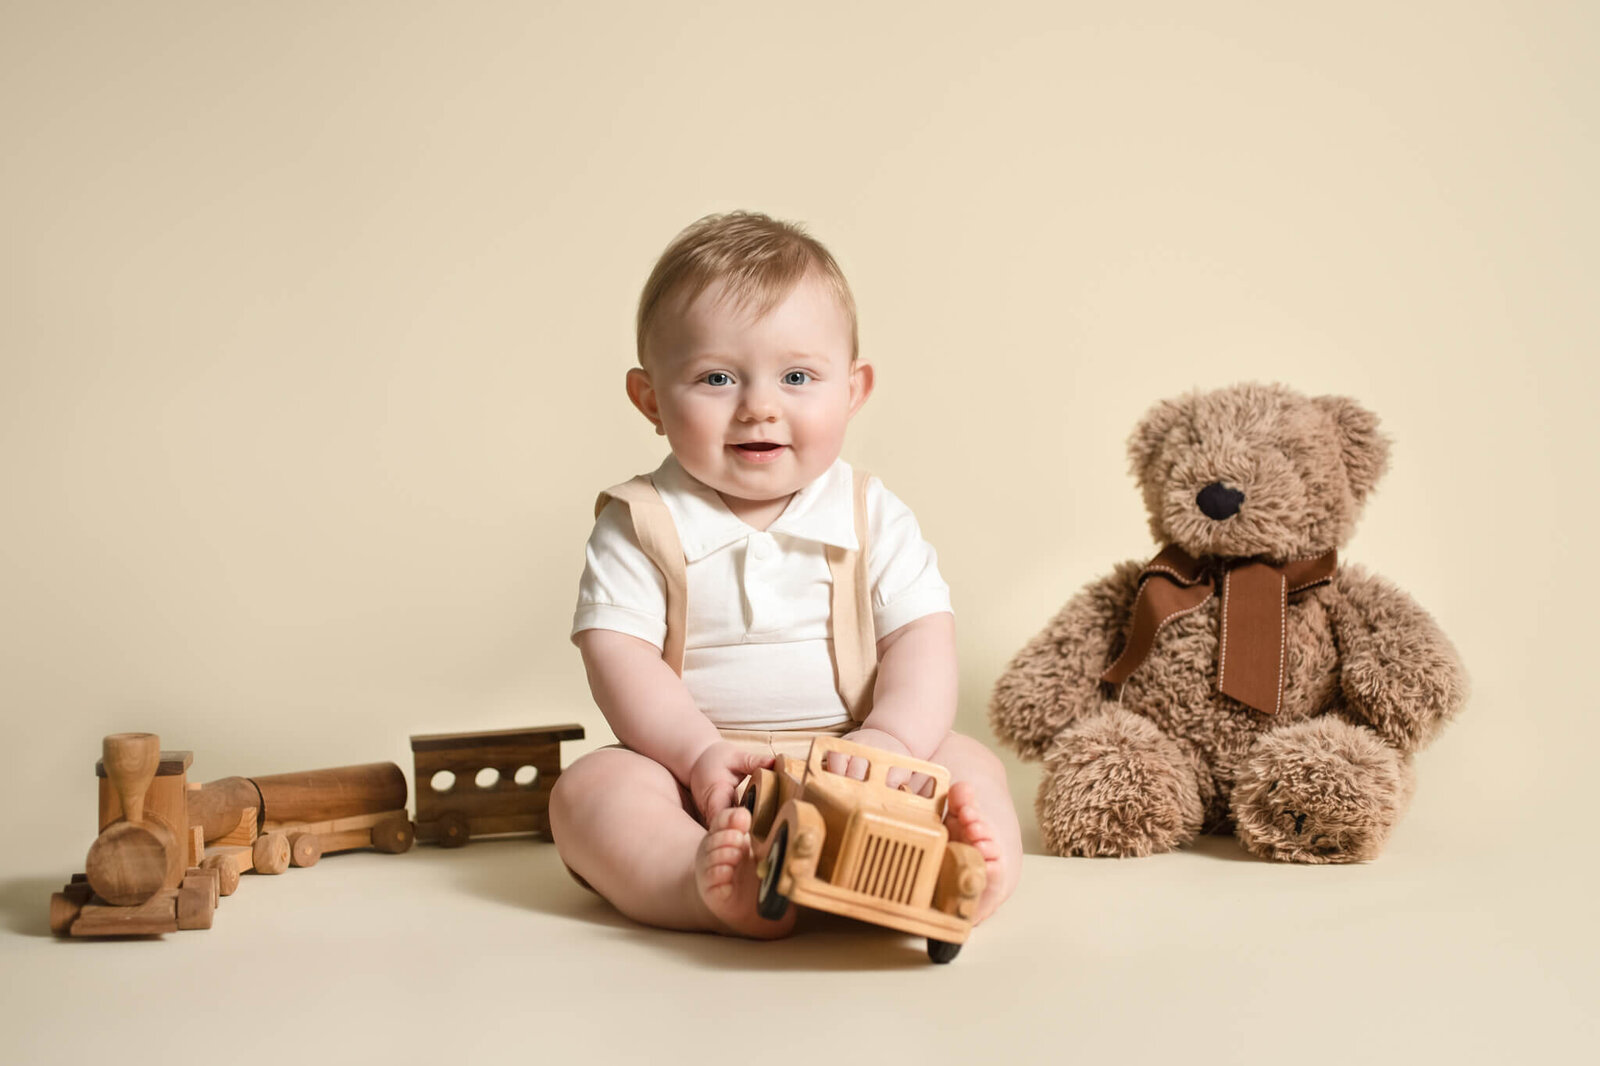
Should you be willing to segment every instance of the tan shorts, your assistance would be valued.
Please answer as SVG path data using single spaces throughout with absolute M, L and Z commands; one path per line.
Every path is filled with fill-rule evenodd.
M 859 728 L 858 723 L 846 722 L 836 726 L 818 730 L 779 730 L 775 731 L 719 729 L 722 738 L 743 750 L 766 756 L 786 755 L 803 760 L 808 756 L 813 740 L 819 736 L 840 737 Z M 680 783 L 679 788 L 681 801 L 686 812 L 699 821 L 703 821 L 687 788 Z
M 807 757 L 813 740 L 819 736 L 840 737 L 859 728 L 859 723 L 848 721 L 837 726 L 818 730 L 790 730 L 768 731 L 725 729 L 719 730 L 723 738 L 743 749 L 766 755 L 786 755 L 803 760 Z

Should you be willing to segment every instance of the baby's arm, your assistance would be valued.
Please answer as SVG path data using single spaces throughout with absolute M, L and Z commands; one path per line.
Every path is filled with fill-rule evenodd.
M 678 781 L 686 785 L 703 816 L 708 820 L 733 803 L 734 790 L 741 778 L 773 760 L 743 752 L 721 739 L 720 734 L 694 703 L 685 685 L 661 657 L 661 650 L 645 640 L 619 632 L 599 628 L 582 630 L 574 638 L 581 652 L 593 697 L 620 742 L 666 767 Z
M 957 708 L 957 657 L 953 614 L 940 611 L 917 619 L 884 636 L 877 644 L 879 663 L 873 698 L 873 710 L 850 740 L 906 754 L 927 760 L 951 732 Z

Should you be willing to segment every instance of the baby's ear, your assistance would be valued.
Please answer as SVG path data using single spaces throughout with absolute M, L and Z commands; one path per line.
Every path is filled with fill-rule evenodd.
M 625 384 L 627 394 L 630 401 L 654 426 L 658 435 L 664 435 L 664 429 L 661 419 L 657 397 L 647 371 L 639 367 L 634 367 L 627 372 Z
M 1332 424 L 1339 443 L 1340 454 L 1356 503 L 1363 502 L 1387 468 L 1390 442 L 1380 430 L 1377 416 L 1349 398 L 1337 396 L 1320 396 L 1312 399 L 1312 404 L 1324 412 Z
M 1142 485 L 1147 471 L 1160 454 L 1173 427 L 1179 424 L 1187 416 L 1188 404 L 1181 400 L 1162 400 L 1149 410 L 1135 428 L 1128 441 L 1128 451 L 1131 472 Z

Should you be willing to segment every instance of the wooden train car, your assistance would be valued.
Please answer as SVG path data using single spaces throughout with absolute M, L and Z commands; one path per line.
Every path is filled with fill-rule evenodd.
M 560 742 L 585 737 L 581 725 L 570 724 L 543 728 L 411 736 L 410 741 L 414 756 L 417 840 L 459 848 L 475 836 L 531 832 L 549 838 L 548 798 L 561 771 Z

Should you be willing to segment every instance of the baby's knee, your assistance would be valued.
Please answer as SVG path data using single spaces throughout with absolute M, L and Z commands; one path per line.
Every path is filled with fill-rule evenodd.
M 594 798 L 604 793 L 621 769 L 614 764 L 619 753 L 616 749 L 599 749 L 581 757 L 560 773 L 552 787 L 549 803 L 549 812 L 553 831 L 558 834 L 562 825 L 570 823 L 575 814 Z
M 1006 771 L 1004 764 L 990 748 L 975 739 L 959 733 L 951 732 L 935 753 L 932 760 L 950 769 L 954 780 L 982 779 L 1005 783 Z

